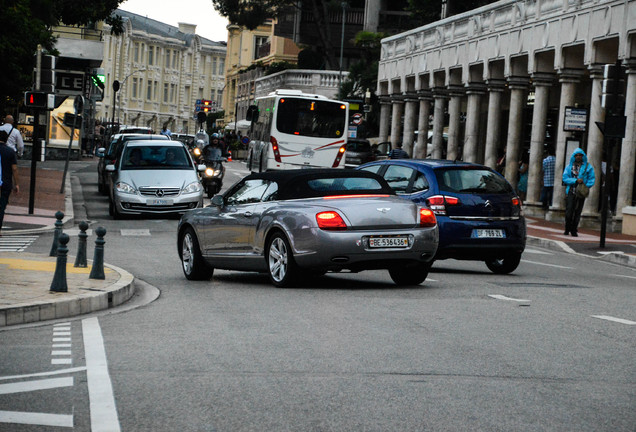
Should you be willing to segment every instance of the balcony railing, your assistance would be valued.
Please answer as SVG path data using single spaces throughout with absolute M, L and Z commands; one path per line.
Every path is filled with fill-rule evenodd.
M 301 90 L 306 93 L 320 94 L 331 98 L 336 97 L 338 92 L 339 80 L 339 71 L 325 71 L 309 70 L 289 69 L 277 73 L 256 79 L 255 97 L 259 97 L 264 96 L 278 89 L 290 89 Z M 344 80 L 348 76 L 348 72 L 342 71 L 342 78 Z

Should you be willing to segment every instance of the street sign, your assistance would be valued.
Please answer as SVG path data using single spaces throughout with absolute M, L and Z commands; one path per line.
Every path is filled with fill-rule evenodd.
M 56 71 L 55 77 L 56 81 L 55 87 L 56 89 L 56 94 L 61 95 L 69 96 L 82 94 L 84 90 L 84 85 L 85 75 L 83 72 L 69 71 Z
M 363 117 L 361 113 L 354 113 L 352 117 L 352 124 L 356 125 L 360 125 L 362 123 Z
M 587 116 L 587 109 L 581 108 L 569 107 L 565 107 L 565 116 L 563 129 L 564 131 L 579 132 L 586 132 Z

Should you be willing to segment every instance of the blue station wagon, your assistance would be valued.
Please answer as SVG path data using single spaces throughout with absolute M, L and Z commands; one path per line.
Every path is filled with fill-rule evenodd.
M 478 164 L 445 160 L 430 160 L 395 159 L 378 161 L 361 165 L 358 169 L 374 172 L 382 176 L 399 196 L 419 204 L 427 204 L 436 215 L 439 228 L 439 245 L 435 260 L 450 259 L 484 261 L 489 269 L 495 273 L 504 274 L 514 271 L 519 264 L 526 242 L 526 225 L 519 198 L 512 187 L 503 176 L 488 167 Z

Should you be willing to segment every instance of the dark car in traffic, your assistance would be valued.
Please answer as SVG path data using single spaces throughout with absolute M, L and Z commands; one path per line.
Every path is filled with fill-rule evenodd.
M 522 212 L 520 199 L 505 178 L 490 168 L 478 164 L 445 160 L 431 160 L 396 159 L 378 161 L 363 165 L 357 169 L 378 173 L 399 196 L 421 205 L 428 205 L 435 213 L 439 225 L 440 241 L 435 260 L 451 259 L 484 261 L 491 271 L 502 274 L 509 273 L 517 268 L 526 244 L 526 223 Z
M 347 141 L 345 157 L 345 167 L 353 167 L 376 160 L 376 156 L 372 149 L 370 142 L 366 139 L 350 138 Z

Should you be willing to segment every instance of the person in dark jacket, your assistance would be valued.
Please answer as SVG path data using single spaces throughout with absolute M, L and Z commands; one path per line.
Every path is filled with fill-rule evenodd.
M 0 237 L 4 216 L 5 210 L 9 200 L 9 197 L 12 191 L 19 193 L 18 172 L 16 152 L 6 144 L 9 135 L 4 131 L 0 131 Z
M 564 236 L 570 234 L 576 238 L 578 235 L 578 226 L 585 199 L 576 194 L 576 189 L 580 184 L 584 184 L 590 189 L 595 183 L 595 172 L 593 166 L 589 164 L 585 152 L 578 147 L 571 155 L 569 164 L 565 168 L 561 179 L 566 186 L 566 203 L 565 226 Z
M 397 143 L 395 148 L 392 149 L 389 153 L 389 159 L 406 159 L 410 157 L 407 152 L 402 149 L 402 143 Z

